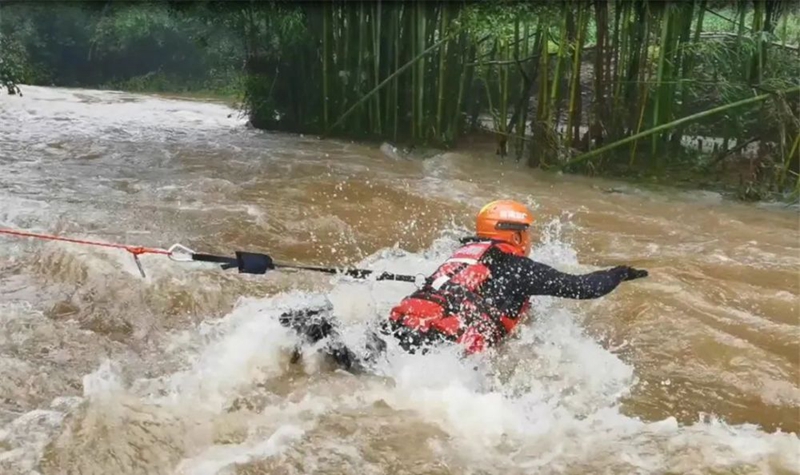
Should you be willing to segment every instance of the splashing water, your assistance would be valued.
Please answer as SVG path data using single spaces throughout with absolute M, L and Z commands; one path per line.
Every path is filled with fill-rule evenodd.
M 388 411 L 404 426 L 426 425 L 438 447 L 438 456 L 474 470 L 492 473 L 568 472 L 599 464 L 610 470 L 656 472 L 660 471 L 723 470 L 746 466 L 755 474 L 770 470 L 771 465 L 791 467 L 791 451 L 800 447 L 794 437 L 777 434 L 769 436 L 751 426 L 730 426 L 714 418 L 683 427 L 673 419 L 647 423 L 620 413 L 620 398 L 630 390 L 635 379 L 633 368 L 584 334 L 574 314 L 551 298 L 537 298 L 531 324 L 490 364 L 477 358 L 461 362 L 454 352 L 444 351 L 423 356 L 391 352 L 380 376 L 357 377 L 321 367 L 312 351 L 299 368 L 291 368 L 287 359 L 296 339 L 276 322 L 282 311 L 332 303 L 337 316 L 359 330 L 409 290 L 398 284 L 337 282 L 327 295 L 292 291 L 265 298 L 244 298 L 229 315 L 202 323 L 194 330 L 175 334 L 171 351 L 184 354 L 186 369 L 154 379 L 124 384 L 119 361 L 107 361 L 84 379 L 83 402 L 69 404 L 70 412 L 34 411 L 17 418 L 6 436 L 28 452 L 44 451 L 47 430 L 56 438 L 50 457 L 83 473 L 93 473 L 96 461 L 126 460 L 127 445 L 160 441 L 176 452 L 152 451 L 153 460 L 128 458 L 127 465 L 106 465 L 102 470 L 148 467 L 158 473 L 231 474 L 244 467 L 297 467 L 297 474 L 315 470 L 309 460 L 327 451 L 309 440 L 326 439 L 330 458 L 341 457 L 340 451 L 354 442 L 351 434 L 325 428 L 338 418 L 363 420 Z M 433 269 L 458 242 L 444 237 L 425 252 L 383 251 L 368 258 L 371 269 L 390 268 L 399 273 Z M 532 251 L 532 256 L 547 255 L 555 265 L 576 266 L 575 251 L 552 235 Z M 372 450 L 368 440 L 359 440 L 347 465 L 349 470 L 378 469 L 367 454 Z M 509 374 L 493 376 L 491 368 L 509 368 Z M 65 418 L 74 420 L 68 429 L 57 436 Z M 358 344 L 356 332 L 344 332 L 351 344 Z M 89 438 L 93 442 L 91 451 L 81 453 Z M 107 442 L 96 431 L 110 431 Z M 192 438 L 197 445 L 186 447 Z

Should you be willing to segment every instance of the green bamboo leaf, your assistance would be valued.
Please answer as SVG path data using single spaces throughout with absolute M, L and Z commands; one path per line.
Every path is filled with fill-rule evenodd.
M 578 164 L 596 156 L 607 152 L 627 143 L 664 131 L 669 130 L 680 125 L 688 123 L 717 114 L 731 110 L 742 106 L 759 102 L 771 97 L 771 94 L 764 94 L 721 106 L 691 115 L 650 129 L 633 135 L 599 148 L 580 155 L 572 159 L 557 168 L 562 169 Z M 800 85 L 786 90 L 777 92 L 784 95 L 800 92 Z

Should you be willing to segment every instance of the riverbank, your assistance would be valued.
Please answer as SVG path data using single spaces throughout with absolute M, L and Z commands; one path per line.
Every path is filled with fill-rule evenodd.
M 714 192 L 728 199 L 746 202 L 760 202 L 796 206 L 800 204 L 797 192 L 790 194 L 775 192 L 753 180 L 754 168 L 758 166 L 758 157 L 751 154 L 733 154 L 721 160 L 715 160 L 712 155 L 695 152 L 693 156 L 679 166 L 672 166 L 657 174 L 651 167 L 639 165 L 631 167 L 628 162 L 630 156 L 617 154 L 609 160 L 617 160 L 625 165 L 616 167 L 607 165 L 599 170 L 584 166 L 583 171 L 568 173 L 575 175 L 615 180 L 632 185 L 650 189 L 692 191 L 692 190 Z M 497 153 L 497 135 L 491 130 L 479 129 L 465 135 L 452 149 L 422 148 L 396 146 L 387 142 L 364 142 L 381 148 L 382 153 L 391 159 L 405 158 L 423 160 L 448 152 L 464 153 L 480 157 L 488 161 L 507 162 L 517 162 L 513 156 L 500 157 Z M 556 174 L 562 172 L 550 170 L 546 167 L 534 168 L 523 166 L 522 168 Z M 522 166 L 527 162 L 527 150 L 519 161 Z
M 170 83 L 166 81 L 154 83 L 143 81 L 130 81 L 120 85 L 112 84 L 96 88 L 97 90 L 118 91 L 141 94 L 170 99 L 175 99 L 210 102 L 227 105 L 232 108 L 239 108 L 244 94 L 243 87 L 238 87 L 235 82 L 229 87 L 213 87 L 201 86 L 178 89 L 168 87 Z M 241 83 L 241 77 L 237 81 Z
M 242 97 L 242 92 L 224 92 L 208 90 L 199 90 L 188 92 L 142 92 L 142 94 L 168 99 L 187 100 L 201 102 L 206 102 L 220 104 L 239 110 Z
M 554 175 L 564 174 L 591 178 L 595 177 L 615 181 L 653 191 L 665 191 L 669 190 L 711 192 L 733 201 L 781 205 L 788 207 L 800 205 L 797 193 L 791 194 L 781 194 L 752 182 L 748 183 L 746 178 L 750 172 L 752 158 L 747 156 L 734 156 L 725 160 L 724 166 L 706 166 L 711 157 L 696 156 L 696 163 L 681 167 L 668 168 L 659 174 L 644 165 L 633 169 L 607 168 L 597 172 L 586 169 L 580 172 L 562 172 L 542 167 L 535 168 L 526 166 L 527 159 L 523 157 L 518 161 L 513 157 L 500 157 L 496 152 L 498 144 L 492 131 L 478 130 L 464 136 L 459 143 L 450 149 L 396 145 L 390 142 L 372 141 L 365 140 L 352 142 L 377 148 L 384 156 L 391 160 L 427 160 L 448 153 L 466 154 L 488 161 L 495 161 L 499 164 L 510 163 L 518 163 L 521 170 L 529 170 Z M 605 191 L 613 193 L 618 191 L 613 187 L 606 187 Z M 617 156 L 627 162 L 628 156 Z

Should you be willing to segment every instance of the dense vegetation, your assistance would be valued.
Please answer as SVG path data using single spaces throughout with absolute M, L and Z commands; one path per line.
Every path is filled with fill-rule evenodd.
M 146 2 L 92 1 L 42 2 L 3 2 L 0 13 L 0 81 L 24 84 L 51 85 L 69 87 L 95 87 L 158 92 L 214 92 L 218 94 L 235 94 L 241 91 L 244 44 L 238 30 L 217 23 L 214 13 L 200 4 L 194 5 L 181 2 Z
M 19 83 L 104 87 L 151 91 L 239 93 L 252 124 L 258 128 L 439 146 L 457 145 L 460 138 L 482 126 L 494 130 L 498 154 L 525 160 L 530 166 L 620 174 L 674 175 L 677 171 L 699 174 L 728 169 L 741 183 L 744 196 L 757 197 L 766 191 L 793 192 L 800 190 L 800 12 L 795 1 L 632 1 L 574 0 L 561 2 L 278 2 L 166 1 L 139 3 L 110 2 L 28 3 L 4 4 L 0 18 L 2 57 L 0 80 Z M 747 145 L 758 147 L 744 155 Z

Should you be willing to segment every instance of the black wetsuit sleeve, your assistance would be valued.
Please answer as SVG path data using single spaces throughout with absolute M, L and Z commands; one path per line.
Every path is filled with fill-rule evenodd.
M 575 299 L 593 299 L 606 295 L 616 288 L 626 277 L 626 270 L 619 268 L 615 268 L 577 275 L 561 272 L 550 266 L 526 258 L 516 257 L 506 262 L 508 270 L 515 278 L 517 286 L 517 291 L 527 296 L 544 295 Z

